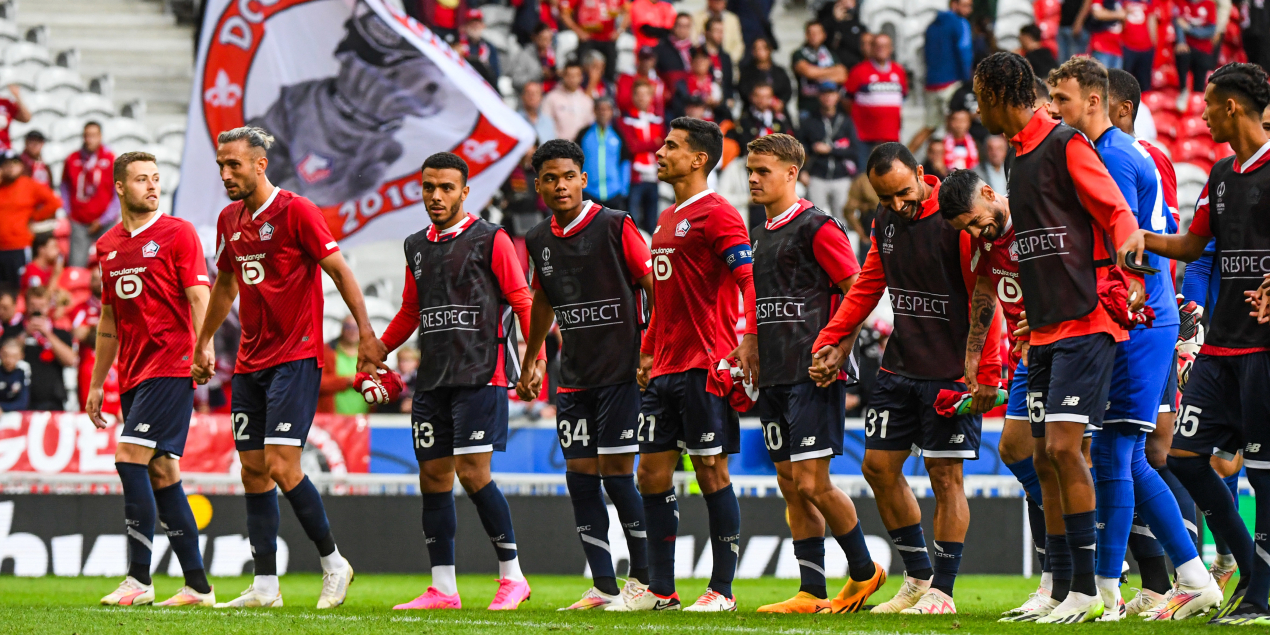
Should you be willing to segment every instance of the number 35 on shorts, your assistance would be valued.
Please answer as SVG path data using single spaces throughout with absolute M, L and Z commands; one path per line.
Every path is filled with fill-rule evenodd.
M 889 410 L 878 411 L 874 409 L 869 409 L 866 414 L 865 423 L 866 437 L 873 437 L 875 433 L 878 433 L 878 438 L 886 439 L 887 427 L 889 420 Z
M 1175 420 L 1174 434 L 1186 437 L 1191 437 L 1195 435 L 1197 431 L 1199 423 L 1199 416 L 1203 410 L 1193 405 L 1184 405 Z

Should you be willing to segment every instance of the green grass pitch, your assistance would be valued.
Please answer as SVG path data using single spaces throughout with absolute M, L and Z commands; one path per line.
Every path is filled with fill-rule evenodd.
M 762 615 L 753 612 L 758 606 L 787 598 L 797 590 L 797 580 L 758 579 L 737 581 L 734 588 L 740 604 L 737 614 L 556 612 L 578 598 L 589 585 L 587 579 L 569 576 L 530 576 L 534 596 L 516 612 L 491 612 L 484 610 L 497 588 L 492 575 L 464 575 L 458 580 L 465 607 L 462 611 L 391 611 L 392 605 L 412 599 L 427 588 L 427 576 L 358 575 L 344 607 L 330 611 L 314 610 L 321 578 L 310 574 L 293 574 L 281 579 L 286 608 L 244 610 L 133 608 L 100 607 L 96 602 L 118 584 L 116 578 L 30 578 L 0 577 L 0 631 L 11 634 L 43 633 L 77 634 L 114 633 L 158 635 L 229 633 L 270 633 L 276 635 L 312 633 L 378 633 L 443 634 L 572 632 L 577 633 L 716 633 L 735 634 L 758 633 L 812 634 L 829 633 L 990 633 L 1000 635 L 1058 629 L 1110 632 L 1191 633 L 1204 628 L 1205 618 L 1165 624 L 1128 619 L 1120 623 L 1059 626 L 996 623 L 997 614 L 1024 601 L 1038 580 L 1007 576 L 961 576 L 956 591 L 958 616 Z M 232 598 L 249 584 L 249 577 L 213 579 L 221 602 Z M 180 587 L 179 578 L 155 577 L 158 599 L 164 599 Z M 690 601 L 704 589 L 705 580 L 679 580 L 677 589 Z M 892 596 L 900 583 L 893 578 L 873 600 L 882 601 Z M 831 594 L 836 592 L 843 581 L 831 581 Z

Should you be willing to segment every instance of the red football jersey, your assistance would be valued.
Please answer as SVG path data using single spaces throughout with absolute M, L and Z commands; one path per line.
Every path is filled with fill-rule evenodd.
M 217 269 L 222 272 L 233 272 L 239 284 L 239 310 L 242 332 L 235 373 L 250 373 L 294 360 L 314 358 L 319 367 L 323 366 L 323 343 L 322 339 L 323 297 L 319 261 L 340 250 L 318 207 L 308 199 L 278 187 L 261 209 L 251 214 L 241 201 L 232 203 L 221 212 L 218 222 Z
M 1015 244 L 1015 233 L 1012 224 L 996 241 L 988 242 L 972 237 L 971 268 L 977 276 L 986 276 L 993 280 L 997 292 L 998 304 L 1006 321 L 1008 343 L 1010 348 L 1009 367 L 1010 373 L 1020 360 L 1013 352 L 1016 341 L 1013 333 L 1017 328 L 1024 308 L 1022 291 L 1019 283 L 1018 254 Z
M 1154 47 L 1151 41 L 1151 32 L 1148 20 L 1149 15 L 1155 10 L 1150 2 L 1142 0 L 1128 0 L 1122 4 L 1126 11 L 1126 17 L 1121 35 L 1124 48 L 1134 51 L 1152 51 Z
M 853 98 L 851 113 L 861 141 L 874 143 L 879 142 L 898 141 L 900 137 L 903 100 L 908 91 L 906 71 L 897 63 L 892 62 L 881 68 L 870 59 L 858 64 L 851 69 L 844 88 Z
M 652 239 L 654 286 L 654 313 L 643 350 L 655 356 L 651 376 L 682 372 L 692 369 L 711 369 L 738 345 L 737 330 L 740 302 L 739 287 L 731 272 L 732 267 L 749 266 L 752 260 L 747 229 L 739 213 L 728 201 L 709 189 L 685 202 L 679 209 L 672 207 L 662 211 Z
M 147 379 L 159 377 L 189 377 L 195 338 L 191 320 L 191 311 L 185 288 L 209 284 L 206 262 L 197 232 L 189 221 L 157 213 L 150 222 L 133 232 L 127 232 L 121 223 L 108 230 L 97 242 L 102 279 L 102 304 L 113 308 L 119 344 L 117 364 L 121 394 L 125 393 Z

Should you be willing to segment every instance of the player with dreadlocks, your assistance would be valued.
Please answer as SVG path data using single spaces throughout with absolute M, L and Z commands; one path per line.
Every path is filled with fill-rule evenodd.
M 1053 597 L 1061 603 L 1039 622 L 1068 623 L 1091 621 L 1102 615 L 1103 605 L 1094 581 L 1095 497 L 1089 466 L 1081 450 L 1085 426 L 1100 428 L 1108 395 L 1117 342 L 1127 339 L 1127 332 L 1102 305 L 1097 278 L 1107 276 L 1111 259 L 1107 239 L 1120 246 L 1138 229 L 1133 213 L 1088 138 L 1035 109 L 1034 74 L 1026 60 L 1017 54 L 1001 52 L 984 59 L 974 74 L 974 87 L 983 123 L 992 134 L 1005 134 L 1017 153 L 1008 181 L 1019 254 L 1019 280 L 1028 314 L 1019 336 L 1029 340 L 1028 412 L 1036 441 L 1036 460 L 1048 460 L 1058 476 L 1065 531 L 1047 537 L 1047 553 L 1051 559 L 1071 558 L 1071 585 L 1062 589 L 1056 577 Z M 1127 296 L 1131 310 L 1140 310 L 1146 298 L 1141 279 L 1129 277 Z

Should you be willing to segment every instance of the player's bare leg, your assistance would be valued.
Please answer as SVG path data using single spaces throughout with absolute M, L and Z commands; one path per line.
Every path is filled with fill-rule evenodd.
M 931 587 L 933 569 L 921 530 L 921 514 L 915 497 L 903 473 L 903 465 L 911 452 L 867 449 L 862 467 L 863 474 L 874 493 L 881 518 L 903 558 L 906 570 L 904 583 L 893 599 L 874 608 L 874 613 L 897 613 L 915 605 Z
M 589 528 L 579 531 L 589 563 L 610 562 L 611 556 L 608 546 L 609 525 L 607 509 L 601 491 L 602 484 L 617 510 L 628 545 L 630 572 L 625 585 L 618 591 L 615 571 L 607 570 L 608 576 L 600 575 L 598 566 L 591 564 L 593 584 L 579 601 L 562 610 L 597 609 L 623 603 L 646 592 L 648 588 L 647 542 L 642 502 L 633 484 L 634 453 L 626 454 L 600 454 L 595 457 L 566 459 L 566 467 L 577 526 Z

